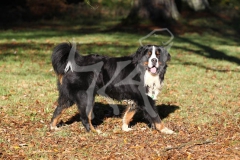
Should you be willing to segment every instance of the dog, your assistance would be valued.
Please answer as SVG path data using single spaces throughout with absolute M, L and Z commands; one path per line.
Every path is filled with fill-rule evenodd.
M 128 100 L 127 108 L 123 116 L 122 131 L 131 131 L 129 124 L 137 110 L 142 110 L 146 119 L 150 122 L 151 127 L 163 133 L 170 134 L 174 133 L 173 131 L 164 126 L 163 122 L 162 122 L 155 106 L 155 101 L 163 85 L 164 77 L 167 67 L 167 62 L 172 58 L 165 48 L 161 46 L 151 45 L 140 46 L 135 53 L 129 56 L 119 57 L 110 57 L 94 54 L 83 56 L 73 49 L 73 44 L 69 43 L 63 43 L 56 46 L 53 51 L 51 59 L 53 68 L 57 76 L 57 84 L 59 95 L 57 102 L 57 106 L 53 114 L 50 125 L 50 129 L 54 130 L 59 128 L 57 127 L 61 114 L 68 108 L 75 104 L 76 104 L 79 112 L 81 121 L 86 130 L 89 131 L 97 132 L 91 123 L 92 113 L 96 95 L 102 95 L 119 101 Z M 75 60 L 71 63 L 76 67 L 70 65 L 70 53 L 73 54 L 72 59 Z

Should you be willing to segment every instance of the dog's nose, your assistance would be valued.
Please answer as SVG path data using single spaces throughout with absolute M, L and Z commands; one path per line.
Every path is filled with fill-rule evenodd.
M 152 58 L 152 60 L 151 60 L 153 64 L 156 64 L 157 63 L 157 59 L 156 58 Z

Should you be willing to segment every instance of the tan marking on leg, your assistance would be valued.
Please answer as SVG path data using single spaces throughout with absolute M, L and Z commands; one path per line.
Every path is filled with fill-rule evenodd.
M 129 112 L 125 113 L 124 117 L 124 121 L 128 126 L 129 124 L 132 120 L 133 116 L 135 115 L 135 111 L 127 111 Z
M 129 105 L 123 117 L 123 121 L 122 130 L 124 131 L 128 131 L 132 130 L 132 129 L 128 127 L 130 122 L 131 122 L 132 119 L 136 112 L 136 110 L 131 110 L 130 112 L 130 107 Z
M 159 123 L 155 123 L 156 129 L 161 132 L 167 134 L 174 134 L 175 132 L 168 128 L 164 126 L 165 125 L 161 122 Z
M 61 116 L 66 109 L 63 109 L 61 113 L 56 117 L 53 119 L 50 125 L 50 129 L 52 130 L 56 130 L 57 129 L 57 125 Z
M 96 131 L 91 122 L 91 117 L 92 119 L 91 115 L 92 117 L 92 110 L 91 110 L 88 115 L 88 119 L 91 131 L 96 132 L 94 133 L 98 133 L 98 131 Z
M 157 130 L 161 131 L 165 126 L 164 125 L 161 121 L 160 123 L 158 122 L 154 124 Z
M 58 75 L 58 79 L 60 83 L 61 85 L 62 83 L 63 75 L 61 74 Z

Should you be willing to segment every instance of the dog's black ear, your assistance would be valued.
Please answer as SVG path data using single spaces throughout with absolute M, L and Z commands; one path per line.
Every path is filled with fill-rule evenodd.
M 171 60 L 171 56 L 167 50 L 166 51 L 165 47 L 160 47 L 161 52 L 162 56 L 162 59 L 163 63 L 167 63 L 166 62 Z
M 133 59 L 133 63 L 136 64 L 141 60 L 144 55 L 145 49 L 146 51 L 146 46 L 140 46 L 136 52 L 137 53 L 135 53 L 132 55 Z
M 171 56 L 167 51 L 167 61 L 170 61 L 171 60 Z

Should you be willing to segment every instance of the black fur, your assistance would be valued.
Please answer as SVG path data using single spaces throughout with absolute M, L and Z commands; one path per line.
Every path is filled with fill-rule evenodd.
M 97 55 L 80 56 L 76 51 L 75 56 L 75 61 L 78 66 L 87 66 L 99 63 L 102 63 L 101 68 L 96 68 L 99 70 L 84 72 L 73 71 L 64 72 L 66 66 L 68 61 L 68 58 L 72 45 L 67 43 L 63 43 L 55 47 L 52 56 L 52 65 L 57 75 L 62 77 L 58 79 L 58 89 L 59 93 L 58 104 L 53 114 L 52 121 L 61 114 L 64 109 L 76 104 L 80 113 L 82 123 L 88 132 L 91 128 L 89 122 L 89 113 L 94 105 L 94 99 L 96 94 L 99 94 L 110 97 L 119 101 L 127 99 L 133 100 L 136 104 L 137 109 L 143 110 L 144 114 L 151 124 L 160 123 L 161 121 L 156 109 L 154 100 L 150 97 L 142 93 L 142 91 L 146 91 L 143 78 L 146 71 L 146 67 L 144 63 L 148 58 L 146 53 L 151 47 L 151 45 L 139 47 L 137 51 L 133 55 L 117 58 L 113 58 Z M 167 66 L 166 62 L 170 59 L 170 56 L 164 48 L 156 46 L 161 50 L 161 65 L 159 68 L 159 78 L 163 80 Z M 148 100 L 150 105 L 146 107 L 145 104 L 144 98 Z M 116 70 L 119 63 L 122 63 L 120 69 Z M 113 80 L 112 78 L 116 72 L 119 72 Z M 153 110 L 151 114 L 148 109 L 148 107 Z M 90 87 L 93 81 L 96 84 Z

